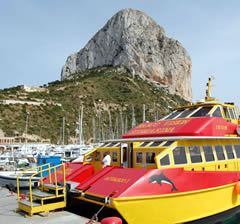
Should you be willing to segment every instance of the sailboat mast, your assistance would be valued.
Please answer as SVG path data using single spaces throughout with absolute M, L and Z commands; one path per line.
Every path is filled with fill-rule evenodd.
M 94 144 L 96 141 L 96 126 L 95 117 L 93 117 L 92 120 L 92 130 L 93 134 L 92 132 L 93 140 Z
M 62 144 L 64 145 L 65 131 L 65 117 L 63 117 L 63 119 L 62 123 L 63 121 L 62 126 Z
M 146 107 L 144 103 L 143 106 L 143 124 L 146 120 L 146 116 L 145 113 Z
M 135 114 L 134 105 L 132 105 L 132 128 L 136 126 L 136 121 Z
M 78 120 L 79 126 L 79 132 L 78 130 L 79 134 L 79 143 L 80 145 L 83 144 L 84 141 L 83 136 L 83 106 L 82 104 L 81 109 L 79 112 L 79 122 Z
M 124 132 L 124 123 L 123 119 L 122 108 L 120 111 L 120 117 L 121 131 L 121 136 Z

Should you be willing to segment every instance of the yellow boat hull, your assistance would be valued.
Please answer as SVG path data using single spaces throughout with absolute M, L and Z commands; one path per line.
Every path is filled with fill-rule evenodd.
M 183 223 L 208 217 L 231 209 L 236 207 L 240 205 L 240 196 L 235 191 L 235 184 L 229 184 L 229 185 L 191 192 L 172 194 L 163 195 L 159 196 L 118 198 L 113 199 L 112 202 L 113 207 L 116 209 L 129 224 L 150 224 L 158 223 L 164 224 Z

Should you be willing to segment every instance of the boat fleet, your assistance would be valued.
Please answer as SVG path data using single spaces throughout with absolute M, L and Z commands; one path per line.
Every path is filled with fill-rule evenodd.
M 34 165 L 37 161 L 38 156 L 60 156 L 62 161 L 71 161 L 80 157 L 90 150 L 94 148 L 95 145 L 86 145 L 84 144 L 80 145 L 74 144 L 70 145 L 66 145 L 42 144 L 14 144 L 12 145 L 0 145 L 0 169 L 5 170 L 10 165 L 15 165 L 16 167 L 20 167 L 24 165 L 28 166 L 29 165 Z
M 0 147 L 1 151 L 0 156 L 0 187 L 6 187 L 14 189 L 16 186 L 16 178 L 22 171 L 27 169 L 31 169 L 31 171 L 26 172 L 22 175 L 20 179 L 20 183 L 21 187 L 28 187 L 28 179 L 36 170 L 35 169 L 37 166 L 40 158 L 44 157 L 45 158 L 58 157 L 61 162 L 67 162 L 76 160 L 82 162 L 84 154 L 93 149 L 95 145 L 87 145 L 83 144 L 79 145 L 74 144 L 72 145 L 64 145 L 62 146 L 50 144 L 15 144 L 11 145 L 1 145 Z M 36 182 L 40 179 L 37 176 L 32 182 Z

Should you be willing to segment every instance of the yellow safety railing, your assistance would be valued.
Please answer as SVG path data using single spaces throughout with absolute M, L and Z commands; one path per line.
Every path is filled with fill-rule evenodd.
M 66 179 L 65 164 L 63 163 L 55 166 L 53 166 L 51 168 L 50 164 L 45 164 L 41 166 L 36 167 L 35 170 L 38 170 L 36 173 L 32 174 L 29 178 L 29 200 L 31 208 L 32 206 L 33 199 L 32 196 L 33 180 L 32 179 L 38 175 L 40 175 L 40 181 L 39 179 L 40 184 L 40 188 L 42 191 L 44 186 L 43 181 L 43 172 L 49 171 L 48 172 L 49 183 L 52 184 L 52 175 L 51 171 L 53 170 L 54 179 L 55 191 L 55 195 L 58 196 L 59 187 L 57 177 L 57 170 L 58 172 L 59 168 L 62 168 L 62 184 L 63 190 L 64 200 L 66 203 Z M 23 176 L 23 174 L 28 172 L 29 170 L 33 170 L 35 169 L 29 169 L 22 172 L 22 173 L 18 175 L 16 179 L 17 185 L 17 198 L 19 202 L 20 200 L 20 182 L 19 178 Z M 47 168 L 43 169 L 43 167 L 46 167 L 47 165 Z

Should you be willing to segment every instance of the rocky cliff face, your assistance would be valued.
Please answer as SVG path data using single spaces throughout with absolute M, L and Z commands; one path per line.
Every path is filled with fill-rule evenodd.
M 131 9 L 126 9 L 120 11 L 110 19 L 104 27 L 96 33 L 94 37 L 89 41 L 85 47 L 78 52 L 69 56 L 62 70 L 61 76 L 62 80 L 69 78 L 73 74 L 77 72 L 81 72 L 88 69 L 104 66 L 122 66 L 128 69 L 133 75 L 137 75 L 154 83 L 163 87 L 167 87 L 170 93 L 180 95 L 185 99 L 190 101 L 192 96 L 191 85 L 191 60 L 186 51 L 178 41 L 170 38 L 166 37 L 164 29 L 143 12 Z

